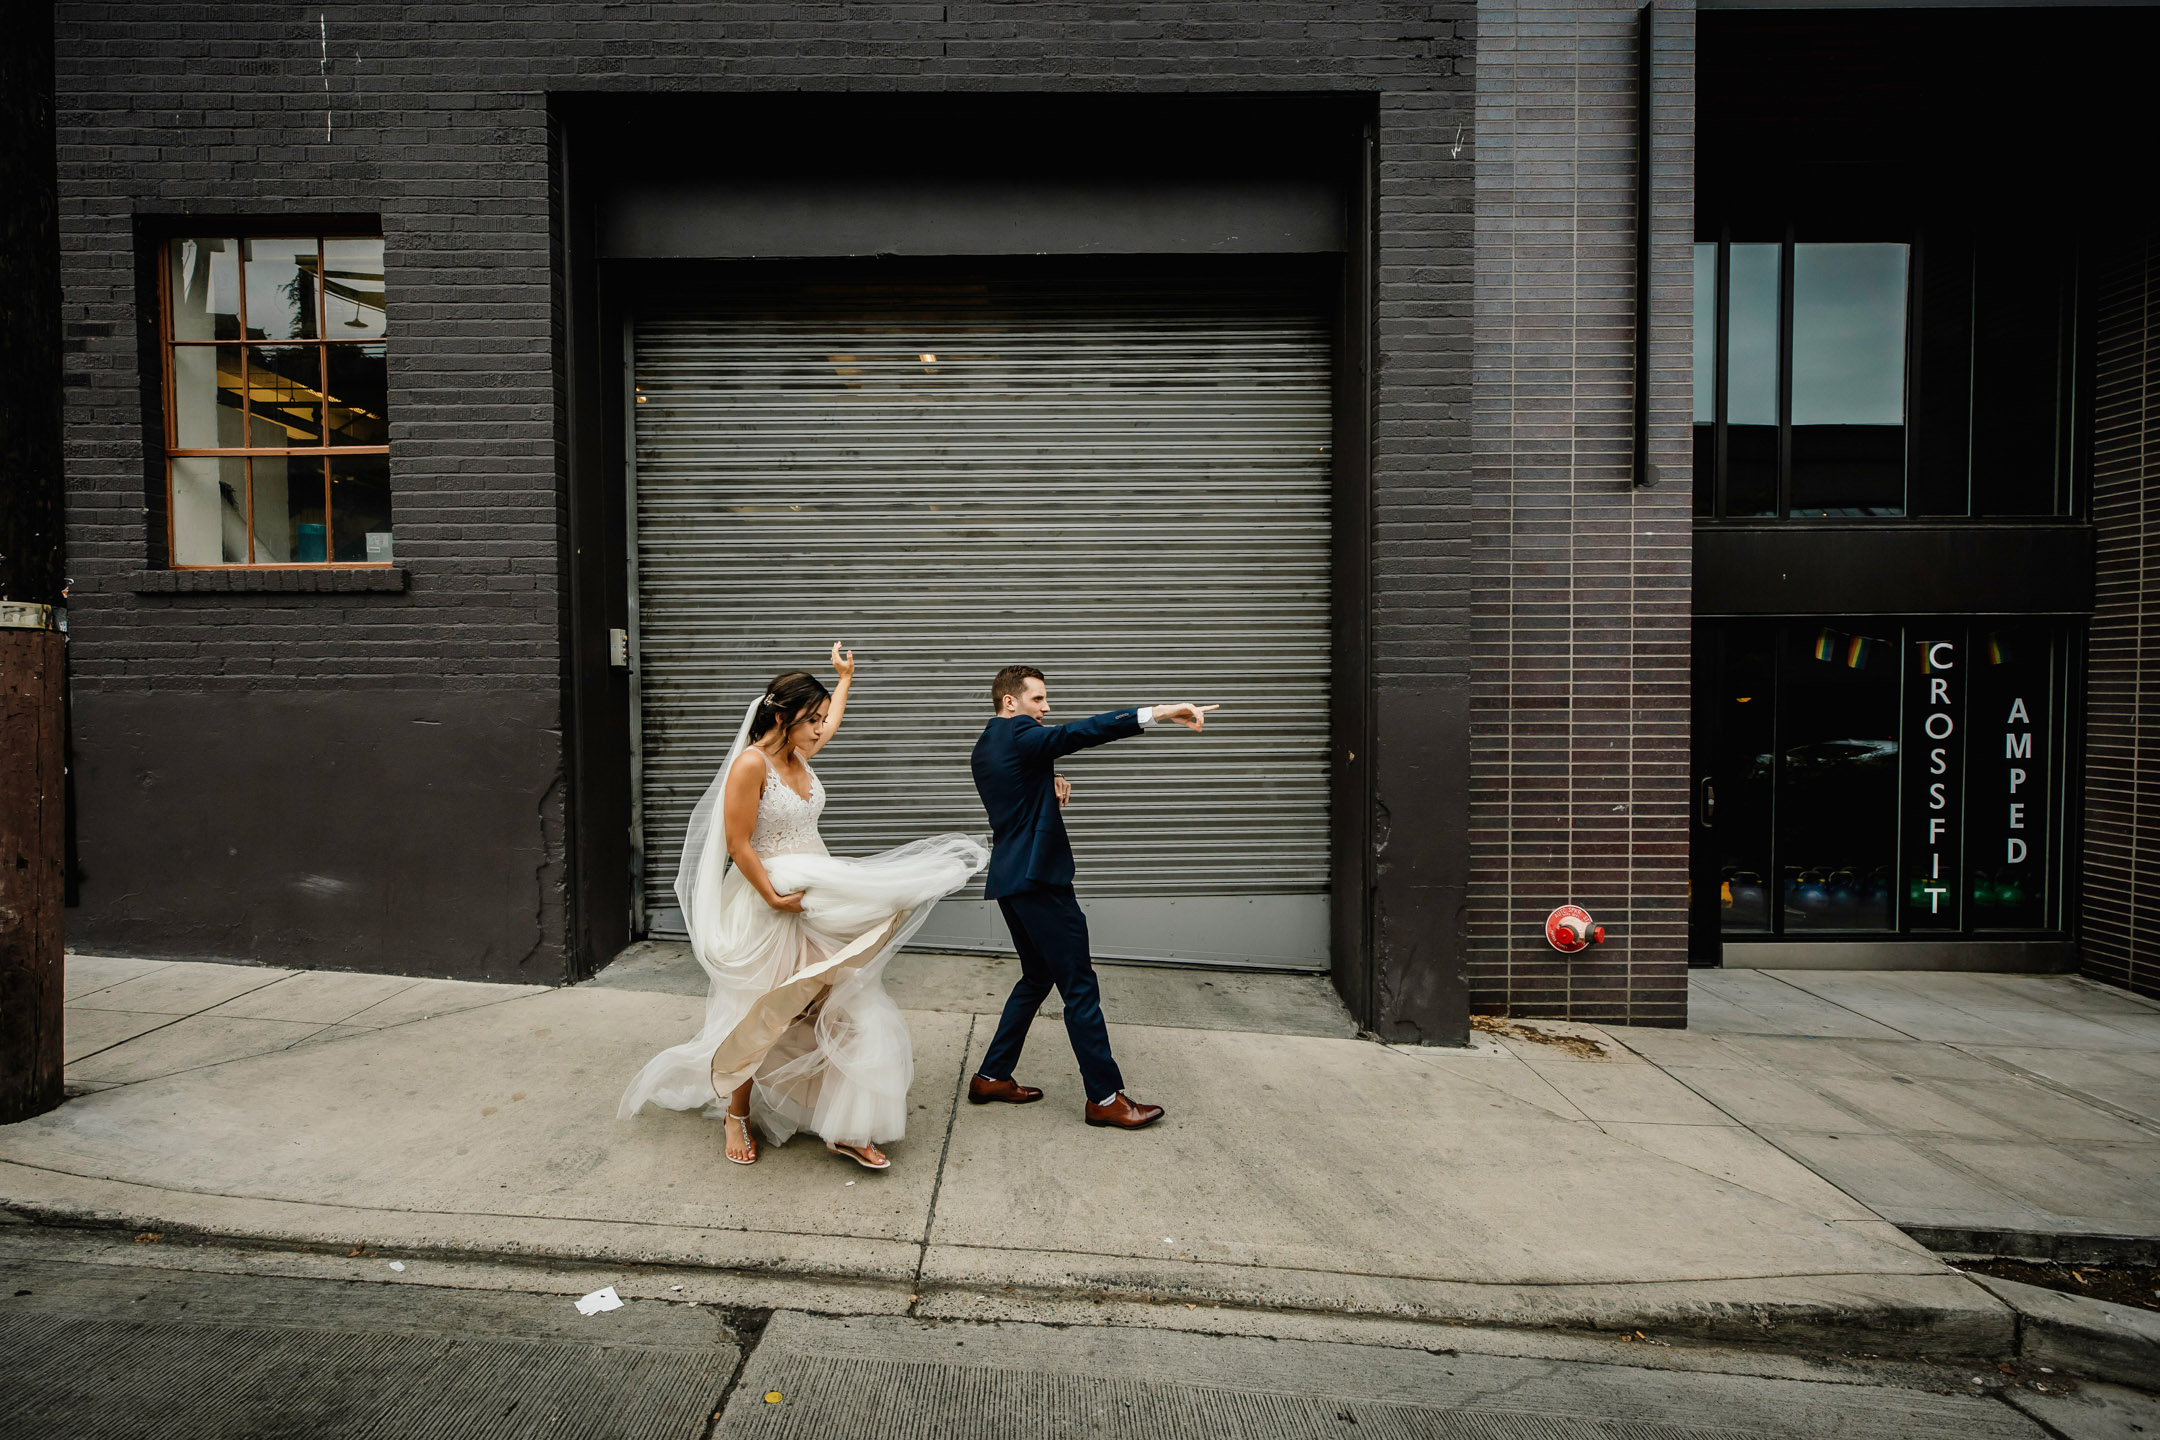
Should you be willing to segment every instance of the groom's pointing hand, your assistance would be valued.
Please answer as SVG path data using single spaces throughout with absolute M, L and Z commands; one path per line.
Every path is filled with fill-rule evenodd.
M 1218 704 L 1198 705 L 1186 702 L 1177 703 L 1155 707 L 1154 716 L 1158 721 L 1173 721 L 1197 733 L 1203 730 L 1207 713 L 1220 708 Z

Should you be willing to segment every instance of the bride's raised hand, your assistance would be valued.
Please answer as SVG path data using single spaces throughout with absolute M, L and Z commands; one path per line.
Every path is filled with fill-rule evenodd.
M 831 653 L 831 663 L 838 678 L 843 683 L 851 681 L 855 670 L 856 663 L 851 650 L 843 651 L 841 643 L 835 640 Z

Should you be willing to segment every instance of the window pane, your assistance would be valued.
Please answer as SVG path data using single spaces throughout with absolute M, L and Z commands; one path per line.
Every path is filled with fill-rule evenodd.
M 1798 244 L 1794 248 L 1793 424 L 1903 425 L 1907 247 L 1901 244 Z
M 1969 515 L 1970 448 L 1973 393 L 1972 354 L 1972 237 L 1960 226 L 1946 222 L 1931 227 L 1915 255 L 1915 338 L 1908 422 L 1910 433 L 1906 512 L 1914 516 L 1949 517 Z
M 309 447 L 321 445 L 321 347 L 313 345 L 248 346 L 250 407 L 249 445 L 268 448 Z
M 333 559 L 341 563 L 386 562 L 392 559 L 390 490 L 387 455 L 353 455 L 337 457 L 333 463 L 331 494 Z
M 2059 397 L 2060 258 L 2047 243 L 2026 237 L 1988 237 L 1976 249 L 1972 390 L 1972 494 L 1976 515 L 2048 515 L 2058 512 L 2056 431 Z
M 313 238 L 252 238 L 245 241 L 246 338 L 269 340 L 312 339 L 318 335 L 317 244 Z
M 1970 680 L 1971 745 L 1968 778 L 1971 923 L 1974 929 L 2042 927 L 2046 922 L 2052 809 L 2051 772 L 2053 700 L 2051 648 L 2047 632 L 2035 628 L 2008 626 L 1977 633 Z
M 241 448 L 247 444 L 241 394 L 241 350 L 239 345 L 181 345 L 172 348 L 174 433 L 170 443 L 177 449 Z
M 330 239 L 323 241 L 325 337 L 331 339 L 363 339 L 386 335 L 386 313 L 383 241 L 379 238 L 363 239 Z
M 1752 425 L 1776 425 L 1778 418 L 1779 357 L 1778 328 L 1780 244 L 1735 244 L 1730 247 L 1730 286 L 1728 404 L 1728 423 Z
M 1964 921 L 1963 850 L 1966 806 L 1964 757 L 1968 738 L 1965 693 L 1969 668 L 1964 624 L 1929 623 L 1913 627 L 1906 651 L 1906 756 L 1906 929 L 1918 932 L 1960 929 Z
M 173 339 L 193 341 L 240 340 L 239 287 L 239 242 L 230 238 L 191 238 L 172 241 L 169 248 L 169 287 Z
M 1694 281 L 1693 360 L 1694 512 L 1697 516 L 1714 514 L 1715 458 L 1715 435 L 1716 277 L 1718 245 L 1714 242 L 1697 242 L 1694 251 Z
M 1906 244 L 1797 244 L 1794 249 L 1792 366 L 1793 455 L 1792 513 L 1811 515 L 1900 515 L 1904 508 L 1905 355 L 1908 253 Z
M 172 564 L 188 566 L 247 563 L 246 517 L 246 461 L 238 457 L 176 457 L 170 462 L 172 517 Z
M 1771 853 L 1775 630 L 1735 631 L 1726 642 L 1714 772 L 1715 806 L 1710 829 L 1719 855 L 1721 928 L 1727 933 L 1768 931 L 1771 925 L 1770 882 L 1773 873 Z
M 1775 835 L 1786 931 L 1887 931 L 1893 922 L 1890 889 L 1896 854 L 1899 690 L 1896 645 L 1881 634 L 1812 626 L 1787 629 L 1778 676 L 1779 781 Z
M 339 344 L 326 347 L 330 443 L 338 445 L 383 445 L 388 443 L 386 347 L 379 342 L 353 345 Z
M 1779 270 L 1782 247 L 1776 244 L 1735 244 L 1729 247 L 1726 509 L 1729 516 L 1776 514 L 1779 368 Z
M 1716 285 L 1717 243 L 1699 241 L 1694 247 L 1694 317 L 1693 420 L 1699 425 L 1715 421 Z
M 254 559 L 257 564 L 317 563 L 327 559 L 323 462 L 320 456 L 261 456 L 252 458 L 255 551 Z

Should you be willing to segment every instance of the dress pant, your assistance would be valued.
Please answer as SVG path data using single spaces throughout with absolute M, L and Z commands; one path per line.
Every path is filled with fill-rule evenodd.
M 979 1073 L 991 1079 L 1011 1079 L 1036 1011 L 1054 986 L 1063 999 L 1065 1024 L 1080 1069 L 1089 1103 L 1106 1100 L 1124 1087 L 1111 1050 L 1100 1005 L 1097 977 L 1091 963 L 1087 923 L 1071 885 L 1036 887 L 998 900 L 1021 962 L 1021 977 L 1014 987 Z

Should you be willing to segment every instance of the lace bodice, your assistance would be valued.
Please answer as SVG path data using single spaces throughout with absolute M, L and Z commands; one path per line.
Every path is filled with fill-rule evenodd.
M 751 836 L 752 849 L 761 857 L 789 854 L 827 852 L 817 826 L 826 802 L 826 792 L 815 772 L 805 762 L 805 770 L 810 774 L 811 792 L 807 801 L 789 786 L 776 767 L 769 763 L 759 805 L 757 822 Z

